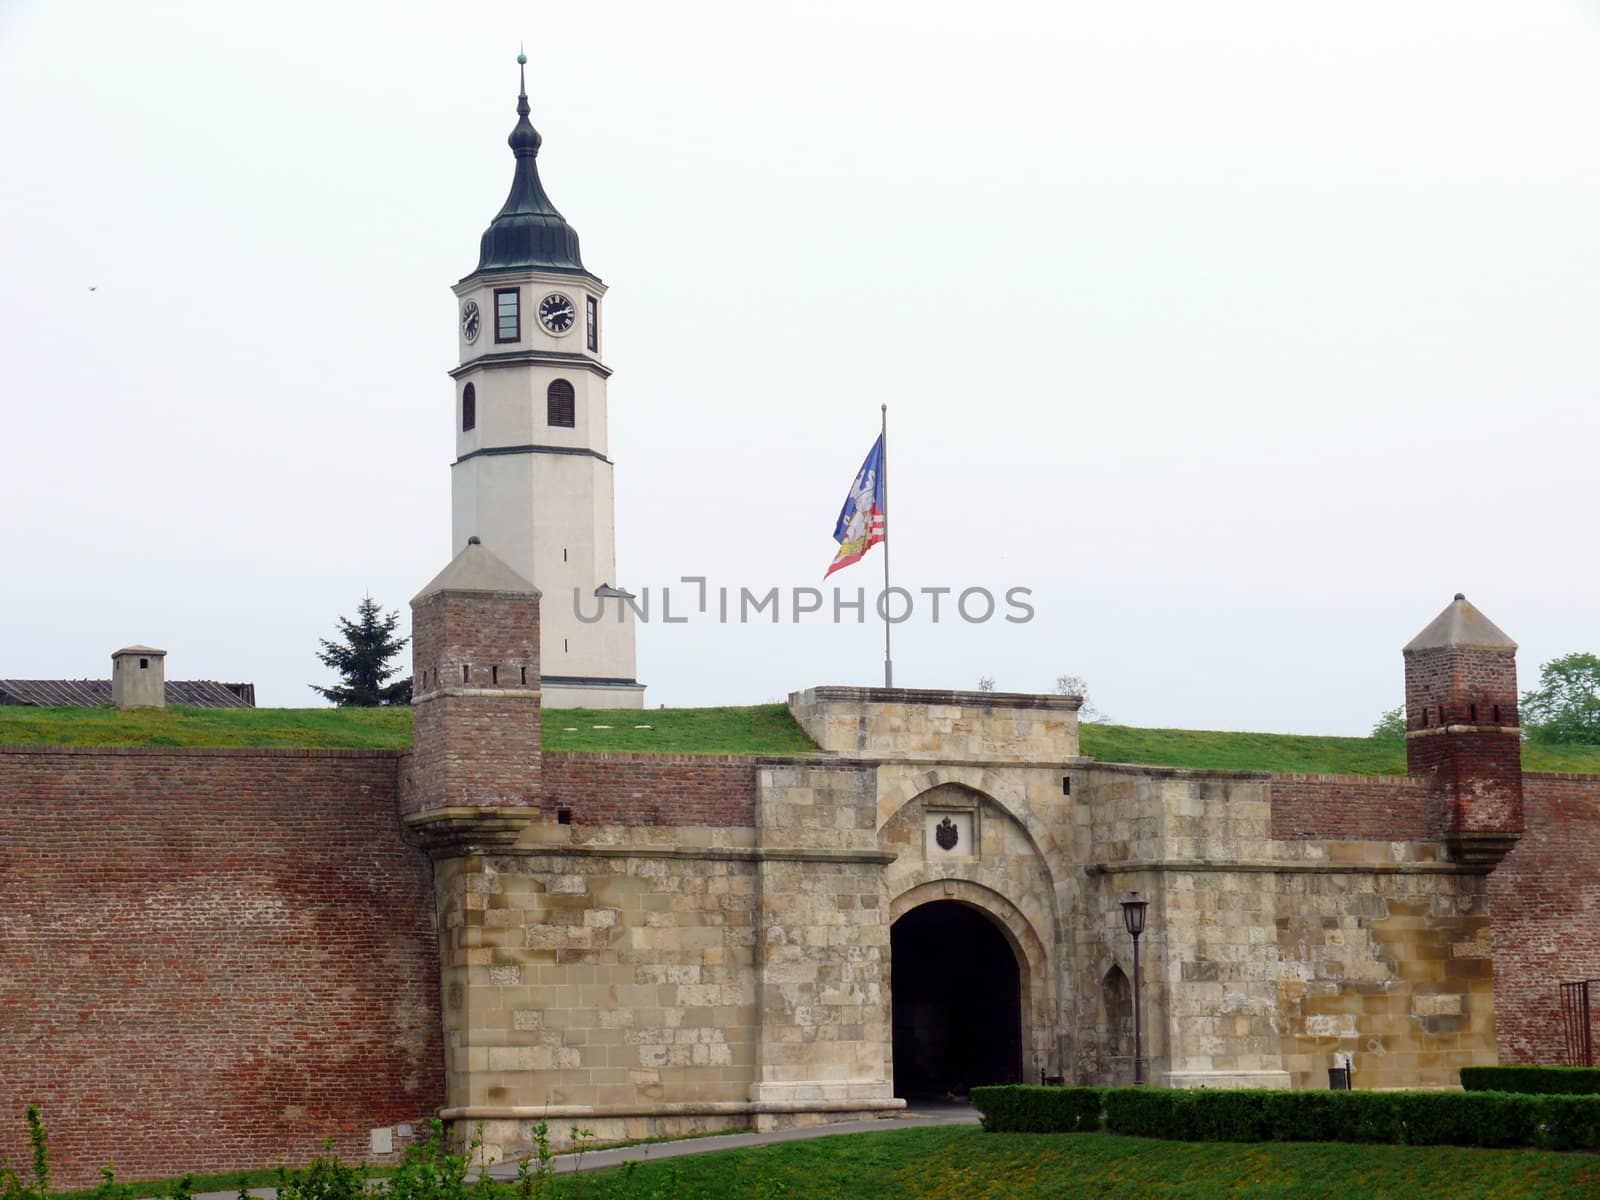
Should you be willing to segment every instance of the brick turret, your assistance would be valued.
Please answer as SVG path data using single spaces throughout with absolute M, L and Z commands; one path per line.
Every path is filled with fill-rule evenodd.
M 540 790 L 540 592 L 472 537 L 462 552 L 412 600 L 414 738 L 407 809 L 415 813 L 452 809 L 526 808 L 535 804 Z
M 1457 861 L 1493 865 L 1506 854 L 1523 832 L 1523 805 L 1515 656 L 1516 644 L 1458 592 L 1451 604 L 1404 648 L 1406 690 L 1408 771 L 1428 778 L 1449 806 L 1447 836 Z

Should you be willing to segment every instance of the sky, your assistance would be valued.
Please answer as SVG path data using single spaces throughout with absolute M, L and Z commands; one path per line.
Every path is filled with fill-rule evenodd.
M 1524 687 L 1544 660 L 1599 646 L 1595 503 L 1600 411 L 1600 0 L 890 3 L 231 4 L 0 1 L 0 488 L 0 678 L 109 677 L 109 652 L 134 641 L 168 649 L 168 677 L 255 681 L 262 705 L 315 705 L 316 643 L 368 593 L 409 622 L 408 599 L 448 561 L 456 306 L 449 286 L 468 272 L 511 179 L 517 47 L 525 43 L 543 181 L 605 283 L 620 584 L 657 597 L 689 575 L 735 591 L 821 587 L 839 505 L 889 406 L 892 575 L 897 587 L 1029 588 L 1029 622 L 932 620 L 925 602 L 893 634 L 897 685 L 1046 692 L 1062 674 L 1083 676 L 1099 709 L 1129 725 L 1361 734 L 1402 696 L 1401 647 L 1460 590 L 1517 640 Z M 641 625 L 637 659 L 650 706 L 767 702 L 809 685 L 882 682 L 882 625 L 847 618 Z M 875 596 L 883 571 L 876 551 L 827 582 Z

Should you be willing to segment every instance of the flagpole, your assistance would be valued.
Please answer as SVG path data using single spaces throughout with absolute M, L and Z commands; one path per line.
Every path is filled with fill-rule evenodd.
M 888 503 L 887 404 L 881 405 L 882 421 L 882 451 L 881 464 L 885 511 L 884 518 L 883 554 L 884 570 L 884 592 L 882 614 L 884 621 L 885 647 L 884 674 L 886 688 L 893 688 L 893 671 L 890 640 L 891 626 L 889 619 L 889 579 L 889 539 L 887 513 Z

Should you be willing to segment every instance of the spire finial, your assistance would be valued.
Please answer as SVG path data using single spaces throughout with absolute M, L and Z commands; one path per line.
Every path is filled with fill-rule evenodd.
M 521 117 L 528 117 L 530 110 L 526 90 L 526 69 L 527 57 L 520 42 L 517 60 L 519 67 L 519 93 L 518 112 Z

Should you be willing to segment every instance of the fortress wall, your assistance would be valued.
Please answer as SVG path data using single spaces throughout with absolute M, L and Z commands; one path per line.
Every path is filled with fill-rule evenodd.
M 531 1152 L 531 1126 L 548 1117 L 553 1138 L 564 1144 L 571 1125 L 593 1128 L 601 1141 L 749 1125 L 744 1106 L 752 1079 L 759 1035 L 755 993 L 756 867 L 749 853 L 681 845 L 623 848 L 637 839 L 621 827 L 593 830 L 598 844 L 524 845 L 511 852 L 445 858 L 437 864 L 445 964 L 444 1018 L 449 1048 L 448 1116 L 461 1131 L 483 1122 L 486 1145 L 499 1158 Z
M 544 786 L 538 807 L 547 813 L 563 807 L 571 809 L 573 823 L 585 825 L 750 827 L 755 824 L 756 760 L 748 757 L 604 753 L 546 752 L 543 757 Z
M 1322 838 L 1341 840 L 1408 841 L 1440 839 L 1445 835 L 1449 814 L 1448 805 L 1423 779 L 1414 777 L 1367 777 L 1312 775 L 1272 775 L 1271 780 L 1271 836 L 1276 839 Z
M 396 809 L 396 755 L 386 752 L 0 747 L 0 877 L 5 882 L 0 954 L 0 1159 L 27 1160 L 21 1105 L 39 1101 L 49 1127 L 56 1186 L 87 1186 L 108 1160 L 128 1179 L 310 1159 L 330 1135 L 345 1158 L 370 1157 L 370 1129 L 424 1119 L 441 1103 L 443 1089 L 437 953 L 429 863 L 401 841 Z
M 1600 775 L 1528 774 L 1522 776 L 1527 832 L 1489 878 L 1493 931 L 1497 1025 L 1502 1062 L 1561 1063 L 1564 1046 L 1558 986 L 1559 981 L 1600 978 Z M 1591 1001 L 1600 1001 L 1599 985 Z

